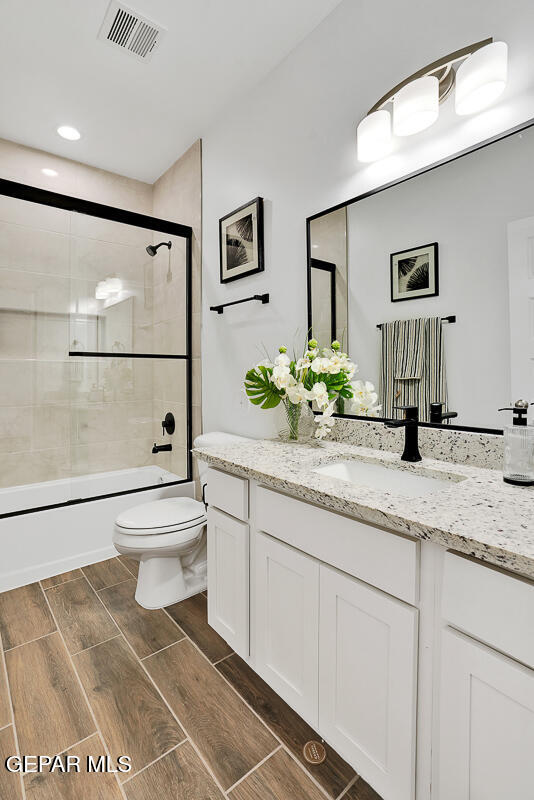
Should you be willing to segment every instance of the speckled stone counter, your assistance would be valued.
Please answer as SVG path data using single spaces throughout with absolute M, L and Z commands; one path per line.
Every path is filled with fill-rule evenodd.
M 515 487 L 504 484 L 500 471 L 425 458 L 416 465 L 401 462 L 399 454 L 336 442 L 325 442 L 318 447 L 265 440 L 249 440 L 242 443 L 198 448 L 193 451 L 196 457 L 213 466 L 333 510 L 424 540 L 432 541 L 534 579 L 534 487 Z M 415 498 L 408 498 L 396 493 L 373 489 L 313 472 L 314 468 L 343 459 L 352 458 L 446 480 L 451 484 L 430 494 Z

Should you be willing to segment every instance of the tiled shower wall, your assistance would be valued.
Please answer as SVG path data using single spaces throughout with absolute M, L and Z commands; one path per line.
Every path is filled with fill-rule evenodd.
M 200 349 L 201 311 L 201 142 L 199 139 L 180 159 L 155 182 L 153 196 L 153 214 L 157 217 L 191 226 L 193 230 L 192 249 L 192 350 L 193 354 L 192 375 L 192 392 L 193 396 L 192 425 L 193 438 L 201 432 L 201 372 Z M 156 342 L 160 336 L 161 346 L 165 346 L 167 336 L 178 336 L 185 331 L 185 281 L 173 271 L 169 275 L 167 261 L 162 259 L 154 267 L 154 288 L 155 330 Z M 166 411 L 172 411 L 177 419 L 183 417 L 185 398 L 183 391 L 185 376 L 185 365 L 180 362 L 163 360 L 158 364 L 154 364 L 154 403 L 156 423 L 154 434 L 161 432 L 160 422 Z M 168 468 L 173 472 L 183 471 L 182 460 L 186 455 L 185 440 L 179 450 L 177 442 L 168 458 Z M 186 262 L 182 256 L 177 262 L 181 266 Z M 175 435 L 175 439 L 186 434 L 184 430 Z M 194 476 L 198 477 L 194 460 Z M 177 346 L 185 346 L 185 342 L 178 342 Z
M 124 349 L 139 352 L 185 352 L 185 282 L 183 241 L 174 239 L 170 266 L 164 248 L 152 260 L 144 249 L 149 242 L 170 238 L 157 233 L 0 196 L 0 487 L 156 463 L 181 475 L 186 475 L 185 420 L 185 363 L 176 360 L 120 359 L 69 359 L 67 349 L 90 349 L 95 334 L 83 300 L 94 296 L 95 282 L 106 277 L 111 263 L 127 281 L 132 295 L 128 318 L 119 321 L 109 330 L 110 340 L 99 349 L 110 349 L 119 339 Z M 161 208 L 152 209 L 159 182 L 153 186 L 0 140 L 0 176 L 138 212 L 166 218 Z M 189 218 L 197 219 L 197 242 L 200 228 L 200 168 L 189 152 L 172 169 L 178 179 L 166 184 L 167 218 L 189 224 Z M 178 417 L 172 456 L 151 454 L 153 440 L 161 441 L 161 418 L 168 409 Z M 181 193 L 181 179 L 195 210 L 181 218 L 173 211 L 173 192 Z M 40 172 L 43 167 L 57 169 L 58 177 L 48 178 Z M 196 394 L 196 419 L 200 418 L 200 397 Z M 195 327 L 200 328 L 200 316 L 195 313 Z M 198 246 L 195 268 L 200 273 Z M 195 150 L 200 163 L 200 142 Z M 196 192 L 190 190 L 198 178 Z M 181 197 L 176 205 L 185 206 Z

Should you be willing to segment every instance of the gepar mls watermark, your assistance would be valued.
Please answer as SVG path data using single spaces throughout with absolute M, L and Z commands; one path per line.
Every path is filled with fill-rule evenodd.
M 48 772 L 67 773 L 80 772 L 84 771 L 88 773 L 126 773 L 131 771 L 131 757 L 123 755 L 119 756 L 115 761 L 106 755 L 93 756 L 89 755 L 84 759 L 75 755 L 62 754 L 53 756 L 43 755 L 25 755 L 21 756 L 13 755 L 5 759 L 4 765 L 9 772 L 27 774 Z

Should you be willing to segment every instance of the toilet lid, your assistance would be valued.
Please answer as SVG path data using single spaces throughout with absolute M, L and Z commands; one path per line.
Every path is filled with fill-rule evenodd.
M 196 524 L 201 524 L 205 519 L 205 509 L 203 503 L 187 497 L 174 497 L 155 501 L 135 506 L 122 512 L 117 518 L 116 525 L 121 528 L 135 530 L 145 533 L 152 531 L 156 533 L 161 533 L 163 529 L 177 530 L 194 526 Z

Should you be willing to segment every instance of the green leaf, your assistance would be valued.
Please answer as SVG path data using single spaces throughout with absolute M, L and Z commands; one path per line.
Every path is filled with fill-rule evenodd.
M 274 408 L 280 403 L 283 392 L 277 389 L 270 379 L 272 373 L 272 369 L 260 366 L 256 368 L 249 370 L 246 374 L 244 385 L 246 393 L 251 403 L 260 406 L 264 409 Z

